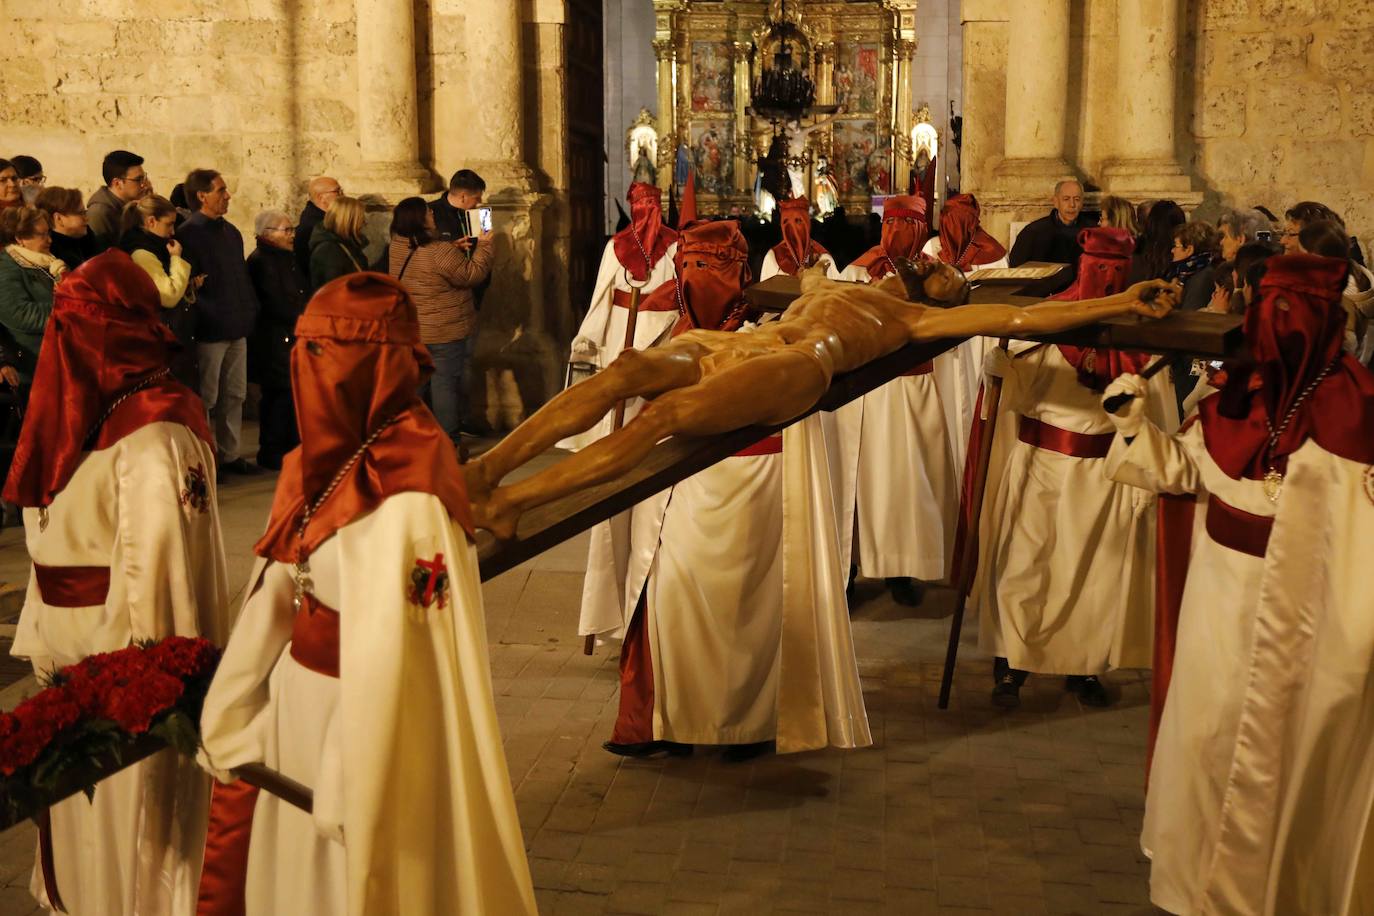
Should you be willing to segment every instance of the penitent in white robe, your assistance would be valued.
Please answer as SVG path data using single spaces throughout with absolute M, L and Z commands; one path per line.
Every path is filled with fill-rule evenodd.
M 1208 455 L 1198 423 L 1172 439 L 1148 423 L 1129 445 L 1118 436 L 1108 460 L 1113 478 L 1157 491 L 1198 494 L 1189 568 L 1181 605 L 1172 678 L 1153 759 L 1141 847 L 1152 858 L 1151 899 L 1173 913 L 1364 914 L 1374 912 L 1374 681 L 1374 604 L 1367 589 L 1368 543 L 1374 528 L 1374 469 L 1327 453 L 1311 440 L 1289 457 L 1279 501 L 1270 502 L 1260 481 L 1228 478 Z M 1262 558 L 1218 544 L 1205 521 L 1213 499 L 1274 523 Z
M 942 393 L 942 405 L 945 409 L 947 425 L 950 431 L 955 467 L 962 470 L 967 459 L 967 445 L 970 437 L 986 353 L 998 344 L 994 337 L 976 336 L 969 338 L 950 350 L 935 357 L 933 361 L 937 383 Z M 924 246 L 921 254 L 938 261 L 942 246 L 941 238 L 935 234 Z M 996 260 L 975 265 L 975 269 L 1007 267 L 1006 256 Z
M 653 738 L 695 744 L 742 744 L 776 740 L 779 753 L 833 746 L 848 748 L 871 745 L 844 592 L 845 582 L 829 464 L 833 459 L 817 415 L 786 428 L 782 453 L 730 457 L 673 486 L 647 588 L 648 625 L 654 682 Z
M 587 566 L 578 632 L 620 638 L 631 613 L 638 602 L 652 557 L 667 498 L 666 490 L 591 528 Z M 604 370 L 623 349 L 628 309 L 612 306 L 615 291 L 630 292 L 632 287 L 616 255 L 613 242 L 607 242 L 591 303 L 578 333 L 599 343 L 597 367 Z M 635 349 L 645 349 L 665 338 L 678 318 L 678 312 L 640 311 L 635 322 Z M 558 442 L 559 447 L 576 451 L 609 434 L 613 430 L 614 411 L 610 411 L 589 430 Z M 641 292 L 642 297 L 675 278 L 674 259 L 676 243 L 655 263 Z M 625 421 L 635 417 L 646 401 L 634 397 L 626 403 Z
M 1151 662 L 1154 596 L 1155 509 L 1153 495 L 1106 478 L 1104 458 L 1075 457 L 1019 441 L 1018 428 L 1022 415 L 1071 433 L 1111 436 L 1115 428 L 1100 404 L 1101 395 L 1078 382 L 1077 372 L 1056 346 L 1040 346 L 1013 360 L 1006 371 L 979 533 L 979 565 L 971 600 L 980 611 L 980 647 L 993 655 L 1006 657 L 1013 668 L 1048 674 L 1098 674 L 1116 667 L 1149 667 Z M 1147 413 L 1161 421 L 1174 415 L 1173 387 L 1163 372 L 1150 381 Z
M 868 578 L 909 577 L 929 581 L 942 581 L 949 577 L 959 502 L 959 476 L 955 462 L 955 450 L 937 371 L 921 375 L 899 377 L 835 411 L 841 446 L 840 479 L 845 496 L 839 508 L 841 528 L 855 530 L 858 556 L 852 559 L 846 546 L 845 559 Z M 841 281 L 869 282 L 867 270 L 853 264 L 841 274 Z
M 88 453 L 46 511 L 24 509 L 26 546 L 32 561 L 47 567 L 109 567 L 111 584 L 104 604 L 77 608 L 46 605 L 32 573 L 11 654 L 29 659 L 40 675 L 96 654 L 170 636 L 203 637 L 222 646 L 229 628 L 227 577 L 217 509 L 214 453 L 209 446 L 180 423 L 162 422 L 147 424 L 107 448 Z M 168 749 L 97 784 L 92 803 L 80 794 L 50 808 L 57 889 L 70 914 L 115 914 L 154 916 L 194 913 L 211 783 L 189 760 Z M 30 886 L 39 903 L 49 907 L 40 868 L 36 864 Z
M 260 560 L 250 592 L 206 701 L 201 721 L 207 763 L 221 776 L 244 763 L 261 762 L 314 790 L 313 816 L 260 792 L 254 813 L 245 893 L 247 913 L 333 916 L 375 914 L 534 914 L 534 896 L 494 706 L 476 552 L 436 496 L 404 492 L 387 498 L 375 511 L 351 522 L 317 548 L 310 558 L 313 592 L 321 603 L 339 613 L 339 678 L 306 668 L 291 656 L 294 583 L 290 566 Z M 447 572 L 447 595 L 425 607 L 410 597 L 416 571 L 440 555 Z

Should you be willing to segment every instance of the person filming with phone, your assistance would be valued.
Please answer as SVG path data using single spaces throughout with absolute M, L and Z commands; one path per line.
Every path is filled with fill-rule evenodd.
M 421 339 L 434 360 L 434 375 L 420 389 L 442 427 L 457 446 L 468 419 L 463 377 L 470 350 L 469 342 L 476 329 L 475 289 L 489 279 L 494 253 L 489 208 L 458 211 L 463 220 L 454 237 L 445 238 L 440 223 L 441 203 L 448 203 L 454 193 L 428 205 L 422 198 L 412 197 L 399 202 L 393 212 L 388 258 L 390 275 L 406 287 L 417 307 Z M 475 203 L 481 203 L 481 190 L 475 191 Z M 472 202 L 472 197 L 462 197 L 459 202 Z M 465 174 L 455 175 L 455 183 Z

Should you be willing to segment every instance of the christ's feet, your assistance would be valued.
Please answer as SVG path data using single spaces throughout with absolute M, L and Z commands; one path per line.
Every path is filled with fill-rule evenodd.
M 497 488 L 488 492 L 483 499 L 469 490 L 469 496 L 474 527 L 487 530 L 499 540 L 509 540 L 515 537 L 519 519 L 519 509 L 508 500 L 505 488 Z

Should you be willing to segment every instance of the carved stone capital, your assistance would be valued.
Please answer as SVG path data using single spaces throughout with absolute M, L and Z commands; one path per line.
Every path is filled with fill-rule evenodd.
M 914 40 L 899 39 L 893 43 L 893 50 L 895 58 L 899 61 L 910 61 L 914 56 L 917 50 L 918 44 L 918 40 Z

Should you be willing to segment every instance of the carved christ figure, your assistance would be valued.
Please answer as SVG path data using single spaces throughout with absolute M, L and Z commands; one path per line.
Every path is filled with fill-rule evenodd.
M 512 538 L 522 512 L 624 474 L 638 464 L 658 442 L 673 435 L 713 436 L 750 425 L 782 425 L 806 412 L 827 391 L 835 374 L 854 370 L 909 343 L 981 335 L 1019 337 L 1060 331 L 1130 313 L 1156 318 L 1167 314 L 1177 302 L 1180 287 L 1160 281 L 1140 282 L 1123 293 L 1095 300 L 1044 303 L 1028 308 L 1000 305 L 964 305 L 969 289 L 962 273 L 945 262 L 923 261 L 903 266 L 902 273 L 873 286 L 830 281 L 814 267 L 803 274 L 802 294 L 778 320 L 741 333 L 693 329 L 654 349 L 624 351 L 606 370 L 560 393 L 479 459 L 465 466 L 475 523 L 500 538 Z M 499 483 L 510 473 L 564 438 L 592 426 L 621 400 L 637 396 L 652 400 L 631 422 L 574 455 L 526 479 L 505 487 Z

